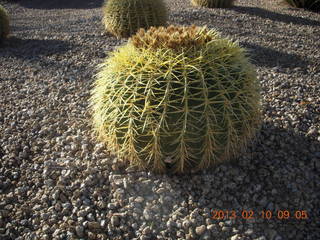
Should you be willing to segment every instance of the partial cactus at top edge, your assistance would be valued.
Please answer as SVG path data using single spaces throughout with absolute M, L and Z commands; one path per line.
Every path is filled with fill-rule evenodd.
M 152 26 L 161 26 L 166 25 L 167 19 L 167 10 L 163 0 L 109 0 L 104 3 L 103 10 L 103 22 L 107 31 L 118 37 L 129 37 L 137 32 L 141 27 L 146 29 Z
M 5 9 L 0 5 L 0 41 L 7 37 L 9 33 L 10 29 L 9 28 L 9 17 Z
M 202 169 L 212 166 L 219 162 L 238 156 L 252 138 L 259 127 L 261 117 L 259 87 L 254 67 L 250 63 L 244 51 L 238 44 L 223 38 L 215 31 L 194 26 L 188 27 L 169 27 L 151 28 L 147 31 L 141 30 L 130 39 L 128 43 L 117 50 L 102 64 L 93 87 L 90 101 L 93 117 L 94 129 L 100 140 L 106 143 L 109 149 L 120 157 L 127 160 L 133 165 L 158 172 L 172 171 L 179 173 Z
M 191 0 L 191 2 L 194 6 L 198 6 L 210 8 L 227 8 L 233 6 L 234 0 Z
M 285 0 L 288 4 L 294 7 L 300 8 L 304 8 L 310 10 L 319 11 L 320 9 L 320 0 Z

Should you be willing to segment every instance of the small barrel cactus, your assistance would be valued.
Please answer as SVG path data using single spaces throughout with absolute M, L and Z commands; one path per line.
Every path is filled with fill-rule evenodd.
M 1 41 L 8 36 L 9 32 L 9 17 L 5 9 L 0 5 L 0 41 Z
M 101 65 L 93 87 L 90 103 L 93 114 L 93 124 L 96 133 L 119 158 L 126 159 L 133 165 L 159 172 L 171 171 L 179 173 L 202 169 L 237 156 L 255 134 L 260 122 L 260 103 L 259 86 L 254 67 L 250 64 L 244 50 L 235 43 L 223 38 L 215 31 L 194 26 L 185 27 L 177 26 L 151 28 L 147 31 L 142 29 L 130 39 L 128 43 L 117 50 Z
M 167 19 L 167 10 L 163 0 L 109 0 L 104 3 L 103 9 L 103 22 L 107 31 L 118 37 L 128 37 L 136 33 L 141 27 L 146 29 L 152 26 L 161 26 L 166 25 Z
M 233 4 L 234 0 L 191 0 L 191 2 L 194 6 L 198 6 L 210 8 L 227 8 L 233 6 Z

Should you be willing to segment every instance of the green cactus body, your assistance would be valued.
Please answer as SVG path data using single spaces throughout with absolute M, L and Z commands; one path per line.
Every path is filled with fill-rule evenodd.
M 198 6 L 210 8 L 225 8 L 233 6 L 233 4 L 234 0 L 191 0 L 191 2 L 194 6 Z
M 9 33 L 9 17 L 5 9 L 0 5 L 0 41 L 7 37 Z
M 105 26 L 106 30 L 118 37 L 128 37 L 134 34 L 141 28 L 148 28 L 152 26 L 161 26 L 166 25 L 167 19 L 167 10 L 165 5 L 162 0 L 109 0 L 104 3 L 103 9 L 103 22 Z
M 230 159 L 240 153 L 247 143 L 254 135 L 259 125 L 260 115 L 260 103 L 259 88 L 254 68 L 249 62 L 243 50 L 237 44 L 222 38 L 215 32 L 206 28 L 190 27 L 175 27 L 171 26 L 167 28 L 152 28 L 146 32 L 142 30 L 130 40 L 128 44 L 119 48 L 102 64 L 92 91 L 91 104 L 94 128 L 102 141 L 106 142 L 108 147 L 121 158 L 129 160 L 131 164 L 159 172 L 163 172 L 169 169 L 175 172 L 183 172 L 202 169 L 213 165 L 218 162 Z

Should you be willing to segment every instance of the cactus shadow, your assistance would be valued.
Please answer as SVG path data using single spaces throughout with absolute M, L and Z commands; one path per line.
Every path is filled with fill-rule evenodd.
M 274 12 L 264 9 L 255 7 L 235 6 L 231 9 L 239 13 L 255 16 L 266 19 L 269 19 L 274 21 L 281 22 L 289 24 L 301 25 L 312 26 L 320 26 L 320 22 L 315 20 L 311 20 L 307 18 L 304 18 L 295 16 L 291 16 L 286 14 L 282 14 Z
M 46 10 L 55 9 L 88 9 L 99 8 L 103 5 L 103 0 L 52 0 L 48 1 L 38 0 L 24 0 L 19 2 L 20 5 L 26 8 L 39 9 L 48 9 Z
M 11 36 L 2 43 L 1 48 L 0 57 L 11 57 L 23 59 L 27 60 L 28 59 L 32 59 L 39 56 L 46 56 L 66 52 L 74 46 L 68 42 L 60 40 L 52 39 L 22 39 Z
M 233 161 L 219 165 L 215 168 L 201 172 L 177 177 L 172 176 L 170 183 L 175 192 L 181 196 L 181 201 L 188 202 L 187 206 L 189 213 L 197 209 L 204 217 L 209 210 L 236 211 L 238 216 L 243 211 L 252 210 L 256 217 L 263 211 L 270 210 L 275 217 L 278 210 L 289 210 L 293 215 L 296 210 L 306 210 L 309 218 L 302 221 L 293 217 L 288 221 L 273 219 L 275 229 L 279 229 L 278 234 L 287 239 L 292 231 L 300 231 L 300 226 L 308 235 L 309 239 L 318 236 L 318 230 L 306 226 L 315 226 L 320 202 L 320 195 L 317 190 L 320 179 L 320 170 L 315 163 L 320 156 L 320 143 L 313 139 L 270 124 L 264 124 L 262 128 L 257 142 L 248 148 L 248 152 Z M 260 218 L 260 222 L 253 225 L 264 225 L 267 230 L 270 220 Z M 212 224 L 218 224 L 221 220 L 211 220 Z M 246 225 L 251 221 L 244 220 L 245 229 L 250 227 Z M 305 182 L 301 185 L 302 178 Z
M 291 232 L 299 232 L 298 239 L 316 239 L 318 232 L 315 225 L 320 204 L 320 194 L 317 190 L 320 180 L 320 170 L 316 165 L 317 157 L 320 157 L 320 143 L 309 137 L 297 134 L 292 131 L 278 127 L 270 123 L 264 123 L 259 133 L 258 140 L 249 147 L 238 159 L 218 165 L 214 168 L 193 174 L 171 175 L 166 174 L 160 175 L 143 172 L 129 173 L 130 177 L 134 179 L 127 187 L 126 193 L 133 198 L 140 196 L 147 202 L 157 200 L 158 202 L 157 212 L 152 214 L 145 211 L 143 215 L 148 215 L 150 221 L 159 222 L 159 218 L 165 215 L 175 216 L 175 221 L 184 222 L 189 216 L 205 225 L 211 224 L 220 229 L 219 222 L 224 222 L 231 228 L 238 228 L 238 221 L 242 222 L 243 228 L 237 233 L 246 235 L 245 231 L 250 228 L 264 229 L 267 239 L 275 239 L 273 228 L 278 235 L 285 239 L 292 239 Z M 213 219 L 213 210 L 230 211 L 235 211 L 239 219 L 226 223 L 228 219 Z M 292 219 L 286 221 L 275 219 L 279 210 L 291 212 Z M 294 219 L 295 211 L 306 211 L 309 219 Z M 252 212 L 257 221 L 240 218 L 243 211 Z M 265 219 L 261 218 L 261 212 L 271 210 L 274 219 Z M 209 234 L 215 234 L 216 239 L 226 239 L 226 233 L 217 231 Z M 167 238 L 175 238 L 174 232 L 168 234 Z M 123 178 L 128 178 L 128 173 L 123 173 Z M 229 233 L 228 240 L 235 233 Z M 270 231 L 270 220 L 273 225 Z M 166 228 L 166 221 L 164 223 L 162 227 Z
M 305 69 L 308 67 L 309 63 L 307 60 L 297 55 L 290 53 L 290 54 L 266 47 L 261 46 L 257 44 L 246 42 L 241 42 L 240 45 L 241 45 L 248 50 L 248 52 L 252 58 L 254 64 L 261 67 L 276 67 L 281 66 L 279 67 L 294 69 L 292 68 L 300 67 L 301 69 Z

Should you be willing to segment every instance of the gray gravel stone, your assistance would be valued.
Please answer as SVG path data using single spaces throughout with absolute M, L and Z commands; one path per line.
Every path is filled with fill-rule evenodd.
M 84 228 L 81 226 L 76 226 L 75 228 L 77 236 L 81 238 L 84 237 Z
M 119 218 L 118 216 L 112 216 L 111 219 L 111 224 L 114 228 L 115 227 L 119 226 L 120 223 Z
M 202 235 L 203 235 L 206 230 L 206 226 L 205 225 L 201 225 L 201 226 L 196 227 L 195 231 L 197 235 L 201 236 Z

